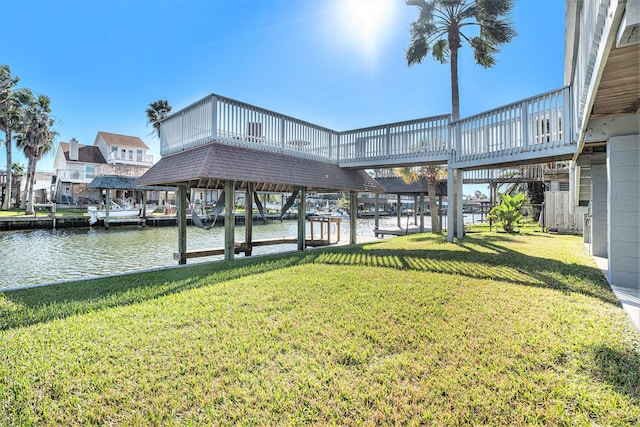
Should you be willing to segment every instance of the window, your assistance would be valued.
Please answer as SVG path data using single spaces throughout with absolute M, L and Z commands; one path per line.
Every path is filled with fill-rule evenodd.
M 123 148 L 122 150 L 121 148 L 121 154 L 120 159 L 126 159 L 127 150 Z
M 95 166 L 93 165 L 86 165 L 86 178 L 94 178 L 95 170 Z
M 131 149 L 129 149 L 128 152 L 129 156 L 129 160 L 133 160 L 134 158 L 133 154 L 133 150 Z
M 136 156 L 137 154 L 136 160 L 140 162 L 142 162 L 143 158 L 143 154 L 142 150 L 137 150 Z

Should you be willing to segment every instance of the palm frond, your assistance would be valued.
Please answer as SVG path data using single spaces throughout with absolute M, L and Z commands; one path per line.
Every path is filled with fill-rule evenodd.
M 505 44 L 511 41 L 518 34 L 512 27 L 511 21 L 503 20 L 483 20 L 481 23 L 481 37 L 495 45 Z
M 495 61 L 494 54 L 498 51 L 488 42 L 480 37 L 474 37 L 471 41 L 472 46 L 474 53 L 474 57 L 477 64 L 482 66 L 485 68 L 489 68 L 495 65 Z
M 447 59 L 450 53 L 447 40 L 443 39 L 440 39 L 433 45 L 432 52 L 433 57 L 441 63 L 448 63 Z
M 394 169 L 396 175 L 400 177 L 406 184 L 410 184 L 419 180 L 419 176 L 415 168 L 406 166 L 405 167 L 401 167 Z

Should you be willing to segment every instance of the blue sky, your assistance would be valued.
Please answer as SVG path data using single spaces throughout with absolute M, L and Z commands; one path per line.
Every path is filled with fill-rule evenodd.
M 0 0 L 0 14 L 3 18 L 0 63 L 8 64 L 23 86 L 50 96 L 60 142 L 75 137 L 83 144 L 92 145 L 98 130 L 142 137 L 157 161 L 160 141 L 149 135 L 145 112 L 149 102 L 166 98 L 176 111 L 209 94 L 216 93 L 306 120 L 338 131 L 403 120 L 450 113 L 449 65 L 441 65 L 430 57 L 415 67 L 407 67 L 405 53 L 409 40 L 408 26 L 417 16 L 417 8 L 406 6 L 404 0 L 110 0 Z M 512 20 L 519 35 L 501 50 L 496 66 L 488 70 L 476 65 L 468 46 L 461 51 L 460 76 L 461 117 L 465 117 L 563 86 L 565 0 L 516 0 Z M 53 152 L 39 163 L 38 170 L 52 170 Z M 4 147 L 0 151 L 0 166 L 6 164 Z M 16 161 L 27 163 L 18 155 Z

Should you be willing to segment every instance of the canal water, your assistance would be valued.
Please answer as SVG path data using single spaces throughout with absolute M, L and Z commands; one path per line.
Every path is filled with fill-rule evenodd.
M 177 227 L 149 227 L 143 228 L 123 226 L 106 230 L 100 227 L 48 230 L 35 230 L 0 232 L 0 290 L 85 278 L 105 276 L 121 273 L 177 265 L 172 253 L 177 252 Z M 190 226 L 187 230 L 187 250 L 218 248 L 224 247 L 224 227 L 205 230 Z M 253 239 L 293 237 L 297 236 L 297 220 L 254 222 Z M 358 219 L 357 235 L 371 239 L 374 234 L 374 219 Z M 254 255 L 297 250 L 295 245 L 273 245 L 253 248 Z M 397 218 L 380 218 L 380 228 L 395 227 Z M 341 240 L 349 239 L 349 222 L 346 218 L 341 224 Z M 188 264 L 207 262 L 223 258 L 223 256 L 189 259 Z M 244 241 L 244 226 L 236 226 L 236 241 Z M 425 226 L 430 227 L 429 217 L 425 217 Z M 406 216 L 402 221 L 402 227 L 406 226 Z M 319 230 L 316 225 L 314 232 L 317 237 Z M 408 224 L 413 227 L 413 217 Z

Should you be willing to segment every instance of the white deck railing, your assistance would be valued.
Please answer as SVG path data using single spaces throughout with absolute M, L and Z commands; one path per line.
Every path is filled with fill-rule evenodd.
M 87 172 L 83 170 L 79 170 L 59 169 L 56 174 L 58 180 L 65 182 L 88 183 L 96 176 L 95 172 Z
M 441 116 L 395 123 L 348 131 L 340 133 L 340 152 L 339 165 L 352 167 L 359 166 L 388 166 L 396 164 L 442 161 L 447 162 L 451 150 L 449 134 L 450 115 Z
M 589 115 L 588 107 L 594 91 L 596 76 L 594 72 L 597 68 L 596 62 L 603 57 L 602 53 L 606 40 L 605 31 L 610 31 L 615 9 L 619 2 L 610 0 L 592 0 L 579 3 L 579 16 L 576 22 L 580 23 L 577 35 L 575 63 L 573 75 L 573 103 L 575 107 L 575 139 L 577 139 L 577 134 L 583 127 Z
M 564 127 L 571 129 L 572 117 L 569 99 L 570 93 L 569 86 L 558 90 L 553 91 L 461 120 L 453 124 L 453 134 L 456 148 L 455 161 L 456 167 L 476 167 L 484 165 L 497 164 L 522 159 L 552 157 L 554 153 L 563 154 L 567 146 L 575 146 L 571 133 L 564 132 Z
M 153 156 L 144 154 L 140 155 L 136 153 L 128 153 L 114 152 L 110 152 L 107 157 L 107 163 L 121 163 L 121 162 L 133 164 L 150 165 L 153 163 Z
M 194 147 L 212 141 L 222 142 L 227 144 L 280 152 L 321 160 L 336 161 L 337 151 L 338 133 L 314 124 L 248 104 L 217 95 L 212 95 L 195 103 L 163 121 L 161 131 L 161 154 L 164 155 Z
M 566 155 L 576 148 L 570 131 L 572 120 L 568 87 L 566 87 L 465 119 L 452 124 L 448 115 L 419 119 L 341 132 L 334 131 L 311 123 L 217 95 L 211 95 L 198 101 L 164 120 L 161 129 L 161 154 L 166 155 L 215 141 L 222 143 L 283 153 L 336 163 L 343 167 L 372 168 L 417 164 L 443 164 L 451 162 L 454 167 L 476 168 L 488 165 Z

